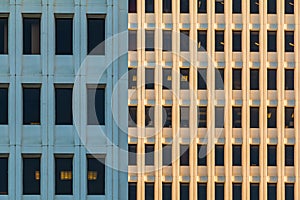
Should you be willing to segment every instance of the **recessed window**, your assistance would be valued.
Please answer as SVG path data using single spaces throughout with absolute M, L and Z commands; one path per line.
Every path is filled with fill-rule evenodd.
M 58 195 L 72 195 L 73 193 L 73 158 L 69 156 L 57 156 L 55 159 L 55 194 Z
M 250 107 L 250 128 L 259 128 L 259 107 Z
M 154 106 L 145 106 L 145 127 L 154 127 L 155 118 L 154 111 Z
M 162 149 L 162 158 L 163 166 L 172 166 L 172 145 L 170 144 L 163 144 Z
M 233 69 L 232 74 L 233 78 L 232 83 L 232 89 L 235 90 L 241 90 L 242 88 L 242 70 L 240 69 Z
M 189 127 L 189 107 L 187 106 L 180 106 L 180 127 L 183 128 Z
M 87 121 L 88 125 L 105 125 L 105 88 L 102 84 L 101 87 L 99 84 L 99 86 L 92 88 L 93 87 L 87 88 Z
M 40 157 L 31 157 L 23 156 L 23 195 L 39 195 L 40 193 Z
M 259 90 L 259 69 L 250 69 L 250 90 Z
M 137 51 L 137 31 L 135 30 L 128 30 L 128 51 Z
M 242 128 L 242 122 L 241 124 L 242 118 L 242 107 L 233 107 L 232 110 L 232 124 L 233 128 Z
M 172 30 L 163 30 L 163 51 L 172 51 Z
M 224 145 L 215 145 L 215 166 L 224 166 Z
M 145 13 L 154 13 L 154 6 L 155 8 L 154 4 L 154 0 L 145 0 Z
M 170 68 L 163 68 L 163 89 L 166 90 L 171 90 L 172 88 L 172 69 Z
M 146 68 L 145 71 L 145 89 L 149 89 L 153 90 L 154 88 L 155 83 L 154 79 L 154 75 L 155 73 L 154 68 Z
M 6 156 L 2 156 L 1 154 L 0 161 L 0 175 L 1 179 L 0 184 L 0 196 L 3 195 L 8 195 L 8 157 Z
M 267 14 L 276 14 L 276 6 L 277 0 L 267 0 Z
M 277 35 L 276 31 L 268 31 L 267 34 L 267 51 L 270 52 L 276 52 L 277 50 Z
M 224 128 L 224 107 L 215 107 L 215 128 Z
M 40 18 L 30 18 L 24 17 L 23 20 L 23 54 L 40 54 Z
M 292 107 L 285 107 L 285 128 L 294 128 L 294 108 Z
M 232 47 L 234 52 L 241 52 L 242 48 L 242 31 L 233 31 L 232 34 Z
M 4 18 L 0 18 L 0 54 L 8 54 L 8 18 L 6 17 Z
M 250 31 L 250 51 L 253 52 L 259 52 L 259 31 Z M 257 0 L 256 0 L 254 1 L 259 1 Z
M 216 31 L 215 32 L 215 51 L 218 52 L 224 52 L 224 31 L 218 31 L 220 30 Z
M 207 198 L 207 183 L 198 183 L 197 186 L 198 194 L 198 198 L 196 199 L 201 200 L 206 200 Z
M 277 126 L 277 108 L 275 107 L 268 107 L 267 110 L 268 126 L 268 128 L 276 128 Z
M 137 87 L 137 69 L 135 68 L 129 68 L 128 71 L 128 89 L 136 89 Z
M 154 41 L 155 35 L 154 30 L 145 30 L 145 51 L 154 51 Z
M 72 86 L 68 87 L 56 87 L 55 90 L 55 124 L 58 125 L 72 125 L 73 123 L 72 103 L 72 96 L 73 90 Z
M 188 200 L 189 198 L 189 183 L 180 183 L 180 200 Z
M 198 30 L 198 51 L 207 51 L 207 30 Z
M 232 163 L 233 161 L 232 165 L 235 166 L 241 166 L 242 164 L 242 146 L 240 145 L 233 145 L 232 148 Z
M 275 183 L 268 183 L 267 186 L 267 200 L 276 200 L 277 198 L 277 184 Z
M 207 13 L 207 0 L 198 0 L 198 13 Z
M 294 40 L 294 32 L 292 31 L 285 31 L 285 52 L 294 52 L 294 45 L 295 47 Z
M 189 51 L 189 39 L 190 41 L 189 34 L 189 30 L 180 30 L 180 51 Z
M 105 159 L 103 158 L 96 158 L 89 156 L 87 158 L 87 181 L 88 191 L 88 195 L 104 195 L 105 193 Z
M 200 90 L 206 90 L 207 88 L 207 69 L 198 69 L 197 78 L 197 89 Z
M 268 165 L 269 166 L 276 166 L 277 164 L 277 146 L 275 145 L 268 145 L 267 148 Z
M 128 165 L 136 165 L 137 163 L 137 144 L 128 144 Z
M 198 109 L 198 115 L 197 113 L 198 119 L 198 128 L 207 128 L 207 107 L 205 106 L 199 106 Z
M 105 15 L 101 15 L 103 16 L 93 17 L 88 17 L 87 19 L 88 41 L 88 45 L 87 47 L 89 56 L 90 55 L 104 55 L 105 53 Z
M 232 3 L 233 8 L 232 12 L 235 14 L 240 14 L 242 11 L 242 0 L 233 0 Z
M 163 114 L 162 123 L 164 128 L 172 128 L 172 106 L 163 106 L 163 111 L 162 109 Z
M 294 90 L 294 70 L 292 69 L 285 69 L 285 90 Z
M 137 13 L 137 0 L 128 0 L 128 12 L 131 13 Z
M 172 183 L 162 183 L 162 200 L 171 200 L 172 198 Z
M 285 14 L 294 14 L 294 0 L 285 0 Z
M 233 198 L 231 199 L 236 200 L 242 200 L 242 184 L 240 183 L 233 183 L 232 188 Z
M 172 13 L 172 0 L 162 0 L 163 8 L 163 13 Z
M 0 125 L 8 124 L 8 88 L 6 87 L 0 87 L 0 111 L 1 109 L 0 116 Z
M 128 185 L 128 191 L 129 189 L 128 194 L 128 200 L 136 200 L 137 198 L 137 183 L 135 182 L 129 182 Z
M 23 87 L 23 124 L 26 125 L 40 125 L 40 88 L 34 87 L 36 88 L 27 87 Z
M 145 144 L 145 165 L 154 165 L 154 153 L 155 149 L 154 148 L 154 144 Z
M 275 69 L 268 69 L 267 72 L 267 89 L 270 90 L 277 90 L 277 70 Z
M 259 0 L 250 0 L 250 14 L 258 14 L 259 12 Z
M 259 145 L 250 145 L 250 166 L 259 166 Z
M 180 0 L 180 13 L 189 13 L 189 0 Z
M 198 166 L 206 166 L 207 164 L 207 145 L 198 145 L 197 148 L 197 154 Z
M 180 89 L 183 90 L 188 90 L 189 88 L 189 69 L 187 68 L 181 68 L 180 71 Z
M 224 13 L 224 0 L 215 0 L 215 13 L 219 14 L 220 12 L 220 14 Z
M 189 166 L 189 145 L 186 145 L 180 144 L 180 166 Z
M 294 184 L 292 183 L 285 183 L 285 199 L 287 200 L 291 199 L 291 200 L 295 199 L 294 196 L 295 191 L 294 186 Z
M 294 146 L 292 145 L 285 145 L 285 166 L 294 166 Z
M 251 183 L 250 186 L 250 200 L 259 200 L 259 184 L 257 183 Z
M 71 17 L 67 18 L 56 18 L 55 21 L 55 31 L 56 51 L 56 55 L 72 55 L 73 53 L 73 18 Z
M 216 68 L 215 71 L 215 90 L 224 90 L 224 69 L 218 68 Z
M 129 107 L 128 114 L 128 127 L 136 127 L 137 125 L 137 106 L 129 106 L 128 109 Z
M 146 182 L 145 185 L 145 200 L 154 200 L 154 183 L 152 183 Z
M 224 200 L 224 183 L 215 183 L 215 200 Z

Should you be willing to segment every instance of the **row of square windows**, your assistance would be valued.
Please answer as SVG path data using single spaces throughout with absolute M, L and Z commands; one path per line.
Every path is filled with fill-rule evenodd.
M 281 0 L 267 0 L 267 14 L 277 14 L 277 7 Z M 232 0 L 232 14 L 241 14 L 242 12 L 242 0 Z M 285 14 L 294 14 L 294 0 L 285 0 L 284 6 Z M 172 0 L 162 0 L 162 13 L 172 13 Z M 190 0 L 180 0 L 180 13 L 190 13 Z M 259 14 L 259 8 L 260 4 L 259 0 L 250 0 L 250 14 Z M 154 13 L 155 9 L 155 0 L 145 0 L 145 13 Z M 224 9 L 226 0 L 214 0 L 215 4 L 215 13 L 224 13 Z M 207 13 L 207 0 L 197 0 L 197 7 L 198 13 Z M 128 13 L 137 13 L 137 0 L 128 0 Z
M 180 34 L 178 34 L 180 38 L 180 51 L 189 51 L 190 45 L 193 46 L 193 42 L 190 38 L 190 30 L 180 30 Z M 197 30 L 198 40 L 194 42 L 194 46 L 197 45 L 197 51 L 207 51 L 207 30 Z M 232 52 L 242 52 L 242 30 L 234 30 L 232 33 Z M 267 31 L 267 52 L 277 52 L 277 40 L 282 41 L 277 38 L 277 31 Z M 155 51 L 155 30 L 145 30 L 145 51 Z M 215 30 L 215 52 L 224 52 L 225 39 L 224 38 L 224 30 Z M 162 51 L 172 51 L 172 30 L 163 30 L 162 33 L 163 38 L 162 43 Z M 259 52 L 260 42 L 259 31 L 250 31 L 250 52 Z M 285 31 L 284 38 L 285 45 L 284 52 L 294 52 L 294 31 Z M 137 30 L 129 30 L 128 41 L 128 51 L 137 51 Z
M 73 125 L 73 114 L 72 110 L 73 100 L 73 85 L 55 85 L 55 125 Z M 105 125 L 105 85 L 89 86 L 88 84 L 87 89 L 87 125 Z M 23 107 L 23 125 L 40 125 L 41 105 L 41 85 L 23 85 Z M 8 124 L 9 106 L 9 101 L 8 97 L 9 87 L 0 87 L 0 124 Z
M 22 188 L 23 195 L 41 195 L 41 180 L 43 177 L 41 173 L 41 155 L 37 154 L 36 155 L 32 154 L 28 155 L 24 154 L 22 155 L 23 183 L 23 190 Z M 55 195 L 73 195 L 73 155 L 55 155 Z M 105 158 L 96 158 L 91 155 L 87 155 L 87 195 L 105 195 Z M 12 168 L 9 165 L 9 157 L 5 155 L 1 155 L 0 160 L 0 175 L 1 179 L 0 186 L 0 195 L 9 195 L 9 187 L 8 183 L 9 173 L 9 168 Z
M 90 54 L 105 55 L 105 47 L 104 43 L 105 37 L 105 15 L 91 16 L 87 15 L 87 53 Z M 73 55 L 73 15 L 69 15 L 69 17 L 55 17 L 55 55 Z M 40 54 L 41 44 L 41 17 L 23 17 L 23 54 Z M 0 54 L 8 54 L 8 38 L 9 37 L 8 30 L 8 17 L 0 17 Z

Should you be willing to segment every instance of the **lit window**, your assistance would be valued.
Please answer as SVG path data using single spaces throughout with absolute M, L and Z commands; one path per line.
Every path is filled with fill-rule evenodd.
M 267 51 L 270 52 L 276 52 L 277 50 L 277 35 L 276 31 L 268 31 L 267 34 Z
M 131 13 L 137 13 L 137 0 L 128 0 L 128 12 Z
M 250 166 L 259 166 L 259 145 L 250 145 Z
M 36 88 L 29 87 L 25 86 L 27 87 L 23 87 L 23 124 L 26 125 L 40 125 L 40 88 L 34 87 Z
M 60 87 L 60 86 L 55 88 L 55 124 L 58 125 L 72 125 L 73 123 L 72 103 L 72 91 L 73 93 L 72 85 L 68 86 L 70 87 L 63 86 L 65 87 Z
M 285 69 L 285 90 L 294 90 L 294 70 L 292 69 Z
M 172 13 L 172 0 L 162 0 L 163 6 L 163 13 Z
M 268 166 L 276 166 L 277 164 L 277 146 L 275 145 L 268 145 L 267 148 L 267 152 Z
M 172 51 L 172 30 L 163 30 L 163 51 Z
M 242 146 L 240 145 L 233 145 L 232 148 L 232 163 L 233 161 L 232 165 L 235 166 L 241 166 L 242 164 Z
M 137 144 L 128 144 L 128 165 L 136 165 L 137 163 Z
M 259 90 L 259 69 L 250 69 L 250 90 Z
M 188 200 L 189 198 L 189 183 L 180 183 L 180 200 Z
M 154 116 L 155 118 L 154 111 L 154 106 L 145 106 L 145 127 L 154 127 L 154 121 L 155 123 Z
M 172 69 L 170 68 L 163 68 L 163 89 L 166 90 L 171 90 L 172 88 Z
M 162 183 L 162 200 L 171 200 L 172 198 L 172 183 L 164 183 L 166 182 Z
M 73 179 L 72 175 L 73 171 L 73 158 L 68 156 L 65 157 L 61 156 L 60 156 L 55 158 L 55 181 L 56 179 L 55 186 L 55 194 L 58 195 L 72 195 L 73 193 Z
M 224 200 L 224 183 L 215 183 L 215 200 Z
M 154 192 L 154 183 L 146 182 L 145 185 L 145 200 L 154 200 L 154 195 L 155 197 Z
M 198 51 L 207 51 L 207 30 L 198 30 Z
M 207 13 L 207 0 L 198 0 L 198 13 Z
M 1 84 L 0 86 L 0 111 L 1 109 L 0 116 L 0 125 L 7 124 L 8 124 L 8 87 L 1 87 Z
M 90 125 L 105 125 L 105 86 L 103 85 L 98 85 L 96 86 L 87 88 L 87 124 Z
M 242 88 L 242 70 L 240 69 L 233 69 L 232 74 L 233 78 L 232 83 L 232 89 L 235 90 L 241 90 Z
M 189 145 L 180 144 L 180 166 L 189 166 Z
M 128 30 L 128 51 L 137 51 L 137 31 L 135 30 Z
M 154 0 L 145 0 L 145 13 L 154 13 Z
M 218 68 L 216 68 L 215 71 L 215 90 L 224 90 L 224 69 Z
M 232 34 L 232 47 L 234 52 L 241 52 L 242 50 L 242 31 L 233 31 Z
M 163 126 L 163 127 L 168 128 L 172 128 L 172 106 L 163 106 L 163 111 L 162 109 L 163 115 L 162 121 L 163 120 L 162 122 Z
M 180 127 L 183 128 L 189 127 L 189 107 L 187 106 L 180 106 Z
M 220 13 L 220 14 L 224 13 L 224 0 L 215 0 L 215 13 L 218 13 L 216 14 Z
M 198 200 L 206 200 L 207 198 L 207 183 L 199 183 L 197 184 L 198 196 Z
M 233 183 L 232 189 L 233 197 L 232 199 L 235 200 L 242 200 L 242 184 L 238 183 Z
M 30 18 L 24 17 L 23 20 L 23 54 L 40 54 L 40 18 Z
M 6 17 L 4 18 L 0 18 L 0 54 L 8 54 L 8 18 Z
M 189 39 L 190 41 L 189 34 L 189 30 L 180 30 L 180 51 L 189 51 Z
M 277 88 L 277 70 L 275 69 L 268 69 L 267 72 L 267 89 L 270 90 L 276 90 Z
M 163 144 L 162 149 L 162 158 L 163 166 L 172 166 L 172 144 Z
M 294 0 L 285 0 L 285 14 L 294 14 Z
M 215 128 L 224 128 L 224 107 L 215 107 Z
M 0 175 L 1 179 L 0 184 L 0 196 L 3 195 L 8 195 L 8 158 L 9 157 L 0 155 Z
M 232 110 L 233 115 L 232 120 L 232 124 L 233 128 L 242 128 L 242 122 L 241 124 L 242 118 L 242 107 L 233 107 Z
M 216 32 L 215 30 L 215 51 L 218 52 L 224 52 L 224 43 L 225 45 L 224 38 L 224 33 L 223 29 L 222 31 L 217 30 Z
M 206 128 L 207 126 L 207 107 L 205 106 L 199 106 L 198 109 L 198 128 Z
M 155 152 L 154 144 L 145 144 L 145 165 L 154 165 L 154 150 Z
M 276 200 L 277 198 L 277 184 L 275 183 L 268 183 L 267 186 L 267 200 Z
M 267 110 L 268 126 L 268 128 L 276 128 L 277 126 L 277 108 L 275 107 L 268 107 Z
M 39 195 L 40 193 L 40 157 L 34 157 L 24 156 L 23 154 L 23 195 Z
M 99 15 L 101 16 L 93 17 L 89 17 L 89 15 L 87 19 L 88 39 L 88 45 L 87 47 L 89 56 L 90 55 L 104 55 L 105 53 L 105 15 Z
M 189 0 L 180 0 L 180 13 L 189 13 Z
M 136 89 L 137 85 L 137 69 L 135 68 L 129 68 L 128 71 L 128 89 Z
M 259 0 L 251 0 L 250 3 L 250 13 L 253 14 L 258 14 L 259 12 Z
M 95 158 L 91 156 L 87 156 L 87 179 L 88 195 L 104 195 L 105 193 L 105 162 L 104 158 Z
M 146 68 L 145 71 L 145 89 L 149 89 L 153 90 L 154 88 L 155 82 L 154 80 L 155 72 L 154 68 Z
M 285 145 L 285 166 L 294 166 L 294 146 L 292 145 Z
M 154 51 L 154 47 L 155 45 L 154 46 L 155 35 L 154 30 L 145 30 L 145 51 Z
M 136 200 L 137 198 L 137 183 L 135 182 L 129 182 L 128 185 L 129 190 L 128 193 L 128 200 Z
M 291 199 L 291 200 L 295 199 L 294 196 L 295 192 L 294 185 L 293 183 L 285 183 L 285 199 L 287 200 Z
M 206 166 L 207 164 L 207 145 L 198 145 L 197 148 L 197 154 L 198 166 Z
M 187 68 L 181 68 L 180 71 L 180 89 L 183 90 L 188 90 L 189 88 L 189 69 Z
M 215 166 L 224 166 L 224 145 L 215 145 Z
M 56 18 L 55 21 L 55 30 L 56 36 L 55 34 L 56 48 L 56 55 L 72 55 L 73 53 L 73 18 Z
M 206 90 L 207 88 L 207 69 L 198 69 L 197 78 L 197 89 L 200 90 Z
M 294 128 L 294 108 L 292 107 L 285 107 L 285 128 Z
M 285 52 L 294 52 L 294 32 L 292 31 L 285 31 Z
M 270 14 L 276 14 L 276 6 L 277 0 L 267 0 L 267 13 Z
M 250 128 L 259 128 L 259 107 L 250 107 Z
M 250 51 L 253 52 L 259 52 L 259 31 L 250 31 Z M 257 0 L 256 0 L 254 1 L 259 1 Z
M 128 117 L 128 127 L 136 127 L 137 125 L 137 106 L 129 106 Z
M 259 184 L 257 183 L 251 183 L 250 186 L 250 200 L 259 200 Z

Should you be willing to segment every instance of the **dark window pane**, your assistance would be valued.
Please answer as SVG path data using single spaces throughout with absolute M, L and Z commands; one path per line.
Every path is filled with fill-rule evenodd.
M 73 89 L 71 88 L 55 88 L 55 113 L 56 119 L 55 124 L 58 125 L 72 125 L 73 123 L 72 104 L 72 93 Z
M 207 0 L 198 0 L 198 13 L 207 13 Z
M 267 198 L 268 196 L 267 200 L 276 200 L 277 198 L 277 187 L 276 183 L 272 184 L 274 183 L 268 183 L 267 188 Z
M 257 145 L 250 145 L 250 165 L 253 166 L 259 166 L 259 146 Z
M 40 158 L 23 158 L 23 194 L 26 195 L 39 195 L 40 193 Z
M 40 18 L 23 18 L 23 54 L 40 54 Z
M 286 183 L 285 186 L 285 200 L 293 200 L 295 199 L 294 194 L 295 193 L 294 184 L 292 183 Z
M 135 68 L 129 68 L 128 71 L 128 89 L 136 89 L 137 85 L 137 69 Z
M 26 125 L 39 125 L 40 123 L 40 88 L 23 88 L 23 124 Z
M 259 128 L 259 107 L 250 107 L 250 128 Z
M 103 15 L 103 18 L 89 18 L 87 19 L 88 37 L 88 54 L 97 55 L 104 55 L 105 53 L 105 19 Z
M 129 182 L 128 185 L 129 188 L 128 191 L 129 189 L 128 194 L 128 200 L 137 200 L 137 183 L 131 182 Z
M 250 31 L 250 51 L 253 52 L 259 52 L 259 31 Z M 259 1 L 257 0 L 256 0 L 254 1 Z
M 292 145 L 285 145 L 285 166 L 294 166 L 294 146 Z
M 215 31 L 215 51 L 224 52 L 224 31 Z
M 224 0 L 215 0 L 215 13 L 224 13 Z
M 60 158 L 55 158 L 55 194 L 58 195 L 72 195 L 73 193 L 73 158 L 64 158 L 58 157 Z
M 183 69 L 180 69 L 180 89 L 183 90 L 188 90 L 189 88 L 189 69 L 185 68 L 181 68 Z
M 128 117 L 128 127 L 136 127 L 137 125 L 137 106 L 129 106 Z
M 136 51 L 137 49 L 137 31 L 135 30 L 128 30 L 128 50 L 131 51 Z
M 55 27 L 56 37 L 56 55 L 72 55 L 73 53 L 73 18 L 56 18 L 55 21 L 56 29 Z
M 145 165 L 154 165 L 154 153 L 155 149 L 154 148 L 154 144 L 146 144 L 145 147 Z
M 258 14 L 259 12 L 259 0 L 250 0 L 250 13 L 253 14 Z
M 267 89 L 270 90 L 275 90 L 277 89 L 276 84 L 277 86 L 277 70 L 275 69 L 268 69 L 267 72 L 267 80 L 268 78 L 267 83 L 268 83 L 267 85 Z
M 294 14 L 294 0 L 285 0 L 285 14 Z
M 0 54 L 8 54 L 8 18 L 0 18 Z
M 215 186 L 215 200 L 224 200 L 224 184 L 222 183 L 216 183 Z
M 172 183 L 163 183 L 162 186 L 162 191 L 163 189 L 162 194 L 163 192 L 162 196 L 162 200 L 171 200 L 172 198 Z
M 206 51 L 207 49 L 207 31 L 205 30 L 198 30 L 198 51 Z
M 215 145 L 215 165 L 218 166 L 224 166 L 224 145 Z
M 240 145 L 233 145 L 232 148 L 233 148 L 232 151 L 232 161 L 233 161 L 232 165 L 235 166 L 241 166 L 242 164 L 242 146 Z
M 277 35 L 276 31 L 268 31 L 267 38 L 267 51 L 270 52 L 276 52 L 277 50 Z
M 154 127 L 155 116 L 154 113 L 154 106 L 146 106 L 145 109 L 145 126 L 148 127 Z
M 189 145 L 180 145 L 180 166 L 189 166 Z
M 163 30 L 163 51 L 172 51 L 172 30 Z
M 206 128 L 207 126 L 207 107 L 203 106 L 199 107 L 198 108 L 198 128 Z
M 128 165 L 136 165 L 137 163 L 137 145 L 135 144 L 129 144 L 128 147 Z
M 181 30 L 180 33 L 180 51 L 189 51 L 189 39 L 190 41 L 189 34 L 189 30 Z
M 100 159 L 94 158 L 87 158 L 87 171 L 88 169 L 87 175 L 88 195 L 104 195 L 105 193 L 105 162 L 104 158 Z
M 145 183 L 145 200 L 154 200 L 154 183 Z
M 189 183 L 180 183 L 180 200 L 188 200 L 189 198 Z
M 277 0 L 267 0 L 267 13 L 270 14 L 276 14 L 276 6 Z
M 294 108 L 292 107 L 285 107 L 285 128 L 294 128 Z
M 163 6 L 163 13 L 172 13 L 172 0 L 162 0 Z
M 0 124 L 8 124 L 8 88 L 0 88 Z
M 172 166 L 172 145 L 170 144 L 165 144 L 164 146 L 163 144 L 162 154 L 162 158 L 163 166 Z
M 242 49 L 242 31 L 233 31 L 232 36 L 233 48 L 232 46 L 233 50 L 233 51 L 238 52 L 240 52 Z
M 285 31 L 285 52 L 294 52 L 294 32 L 292 31 Z
M 285 90 L 294 90 L 294 70 L 292 69 L 285 69 Z
M 163 111 L 162 109 L 163 115 L 163 120 L 162 118 L 163 122 L 162 120 L 163 127 L 172 128 L 172 107 L 170 106 L 163 106 Z
M 224 128 L 224 107 L 215 107 L 215 128 Z
M 168 90 L 172 89 L 172 69 L 170 68 L 163 68 L 163 89 Z
M 88 88 L 87 91 L 88 98 L 87 101 L 88 111 L 87 115 L 88 119 L 88 125 L 105 125 L 105 88 Z
M 197 82 L 197 89 L 200 90 L 206 90 L 207 88 L 207 70 L 205 69 L 198 69 L 197 78 L 198 79 Z
M 233 120 L 232 122 L 233 128 L 242 128 L 242 122 L 241 124 L 242 118 L 242 108 L 240 107 L 233 107 L 232 110 L 233 116 L 232 120 Z
M 145 30 L 145 51 L 154 51 L 154 44 L 155 34 L 153 30 Z
M 145 71 L 145 89 L 149 89 L 153 90 L 154 88 L 154 82 L 155 84 L 154 77 L 155 75 L 154 74 L 155 72 L 153 68 L 146 68 Z
M 189 13 L 189 0 L 180 0 L 180 13 Z
M 136 13 L 137 11 L 137 0 L 128 0 L 128 12 L 131 13 Z
M 241 13 L 242 11 L 242 0 L 233 0 L 232 2 L 233 8 L 232 12 L 235 13 Z
M 198 183 L 198 200 L 207 200 L 207 184 L 205 183 Z
M 189 127 L 189 107 L 185 106 L 181 106 L 180 109 L 180 127 L 182 128 Z
M 267 151 L 268 159 L 268 166 L 276 166 L 277 164 L 277 146 L 275 145 L 268 145 Z
M 199 145 L 197 146 L 198 160 L 198 166 L 206 166 L 207 164 L 207 145 Z
M 8 158 L 6 157 L 0 157 L 0 175 L 1 179 L 0 184 L 0 195 L 8 195 Z
M 232 88 L 234 90 L 241 90 L 242 88 L 242 70 L 240 69 L 233 69 L 233 72 L 232 77 L 233 75 Z
M 154 13 L 154 0 L 145 0 L 145 13 Z
M 250 200 L 259 200 L 259 184 L 255 183 L 251 183 L 250 186 Z
M 259 70 L 257 69 L 250 69 L 250 90 L 259 90 Z
M 215 90 L 224 90 L 224 69 L 216 68 L 215 71 Z
M 233 185 L 233 189 L 232 187 L 233 191 L 232 191 L 233 193 L 233 200 L 242 200 L 242 184 L 234 183 Z
M 277 111 L 276 107 L 268 107 L 267 110 L 268 114 L 267 112 L 268 122 L 268 128 L 276 128 L 277 126 Z

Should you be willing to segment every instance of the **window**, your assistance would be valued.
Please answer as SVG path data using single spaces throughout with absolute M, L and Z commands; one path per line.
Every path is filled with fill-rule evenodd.
M 188 200 L 189 198 L 189 183 L 180 183 L 180 200 Z
M 285 128 L 294 128 L 294 108 L 292 107 L 285 107 Z
M 155 8 L 154 4 L 154 0 L 145 0 L 145 13 L 154 13 L 154 6 Z
M 242 146 L 240 145 L 233 145 L 232 148 L 232 161 L 233 161 L 232 165 L 235 166 L 241 166 L 242 164 Z
M 250 51 L 253 52 L 259 52 L 259 31 L 250 31 Z M 257 0 L 256 0 L 254 1 L 259 1 Z
M 0 54 L 8 54 L 8 18 L 6 17 L 4 18 L 0 18 Z
M 250 69 L 250 90 L 259 90 L 259 69 Z
M 171 200 L 172 198 L 172 183 L 162 183 L 162 200 Z
M 162 149 L 163 147 L 162 152 L 162 158 L 163 166 L 172 166 L 172 145 L 170 144 L 163 144 Z
M 199 145 L 197 146 L 198 160 L 197 158 L 198 162 L 198 166 L 206 166 L 207 164 L 207 145 Z
M 24 156 L 23 154 L 23 195 L 40 195 L 40 157 L 36 157 Z
M 292 145 L 285 145 L 285 166 L 294 166 L 294 146 Z
M 128 117 L 128 127 L 136 127 L 137 125 L 137 106 L 129 106 Z
M 94 87 L 87 88 L 87 108 L 88 106 L 87 119 L 88 125 L 105 125 L 105 86 L 103 85 L 96 85 L 98 86 Z
M 40 54 L 40 18 L 30 18 L 24 17 L 23 20 L 23 54 Z
M 285 0 L 285 14 L 294 14 L 294 0 Z
M 277 146 L 275 145 L 268 145 L 267 148 L 268 162 L 268 166 L 276 166 L 277 164 Z
M 128 193 L 128 200 L 137 200 L 137 183 L 135 182 L 129 182 L 128 185 L 129 190 Z
M 3 89 L 0 84 L 0 111 L 1 109 L 0 116 L 0 125 L 7 124 L 8 124 L 8 88 L 6 87 L 7 88 L 3 87 Z
M 277 89 L 276 84 L 277 86 L 277 70 L 275 69 L 268 69 L 267 72 L 267 89 L 270 90 L 275 90 Z
M 285 90 L 294 90 L 294 70 L 292 69 L 285 69 Z
M 154 106 L 145 106 L 145 126 L 148 127 L 154 127 L 154 121 L 155 123 L 154 116 L 155 118 L 154 111 Z
M 215 128 L 224 128 L 224 107 L 215 107 Z
M 137 51 L 137 31 L 135 30 L 128 30 L 128 51 Z
M 189 0 L 180 0 L 180 13 L 189 13 Z
M 55 30 L 56 36 L 55 34 L 56 44 L 56 55 L 72 55 L 73 53 L 73 18 L 71 17 L 68 18 L 56 18 L 55 21 L 55 25 L 56 25 Z M 89 28 L 89 23 L 88 26 Z
M 8 195 L 8 157 L 4 156 L 1 155 L 0 160 L 0 175 L 1 179 L 0 184 L 0 196 L 3 195 Z
M 154 200 L 154 183 L 152 183 L 146 182 L 145 185 L 145 200 Z
M 250 200 L 259 200 L 259 184 L 257 183 L 250 183 Z
M 149 89 L 153 90 L 154 89 L 154 85 L 155 81 L 154 80 L 154 72 L 155 74 L 154 68 L 146 68 L 145 71 L 145 89 Z
M 259 14 L 259 0 L 250 0 L 250 14 Z
M 267 186 L 267 198 L 268 196 L 267 200 L 276 200 L 277 198 L 277 187 L 276 183 L 268 183 Z
M 145 144 L 145 165 L 154 165 L 154 153 L 155 149 L 154 148 L 154 144 Z
M 128 12 L 131 13 L 137 13 L 137 0 L 128 0 Z
M 267 110 L 268 114 L 267 112 L 268 124 L 268 128 L 276 128 L 277 126 L 277 111 L 276 107 L 268 107 Z
M 155 37 L 154 30 L 145 30 L 145 51 L 154 51 L 154 39 Z
M 224 145 L 215 145 L 215 166 L 224 166 Z
M 240 69 L 233 69 L 233 72 L 232 77 L 233 75 L 232 88 L 234 90 L 241 90 L 242 88 L 242 70 Z
M 285 183 L 285 198 L 286 200 L 291 199 L 291 200 L 295 199 L 294 196 L 295 191 L 294 186 L 294 184 L 292 183 Z
M 224 200 L 224 183 L 215 183 L 215 200 Z
M 23 87 L 23 124 L 26 125 L 39 125 L 40 123 L 40 88 Z
M 105 193 L 105 162 L 104 158 L 97 158 L 89 156 L 87 158 L 87 181 L 88 191 L 88 195 L 104 195 Z
M 197 78 L 197 89 L 200 90 L 206 90 L 207 88 L 207 70 L 205 69 L 198 69 Z
M 216 68 L 215 71 L 215 90 L 224 90 L 224 69 L 218 68 Z
M 189 69 L 187 68 L 181 68 L 180 71 L 180 89 L 183 90 L 188 90 L 189 88 Z
M 172 128 L 172 106 L 163 106 L 163 119 L 162 123 L 164 128 Z
M 224 13 L 224 0 L 215 0 L 215 13 L 219 14 L 220 12 L 220 14 Z
M 189 166 L 189 145 L 187 145 L 181 144 L 180 147 L 180 166 Z
M 219 31 L 215 31 L 215 51 L 218 52 L 224 52 L 224 33 L 223 29 L 222 31 L 217 30 Z
M 189 39 L 190 41 L 189 34 L 189 30 L 180 30 L 180 51 L 189 51 Z
M 187 106 L 180 106 L 180 128 L 184 128 L 189 127 L 189 107 Z
M 233 31 L 232 34 L 232 43 L 233 41 L 232 47 L 234 52 L 241 52 L 242 50 L 242 31 Z M 239 1 L 241 0 L 237 0 Z
M 73 90 L 71 85 L 70 87 L 56 87 L 55 90 L 55 124 L 58 125 L 72 125 L 73 123 L 72 103 L 72 94 Z
M 88 17 L 87 21 L 88 37 L 88 44 L 87 48 L 88 50 L 88 54 L 93 55 L 104 55 L 105 53 L 105 15 L 101 15 L 103 16 L 93 17 Z
M 136 165 L 137 163 L 137 144 L 128 144 L 128 165 Z
M 172 51 L 172 30 L 163 30 L 163 51 Z
M 136 89 L 137 87 L 137 69 L 135 68 L 129 68 L 128 71 L 128 89 Z
M 259 107 L 250 107 L 250 128 L 259 128 Z
M 250 165 L 253 166 L 259 166 L 259 145 L 250 145 Z
M 270 14 L 276 14 L 276 6 L 277 0 L 267 0 L 267 13 Z
M 57 156 L 55 159 L 55 194 L 58 195 L 72 195 L 73 193 L 73 158 L 69 156 Z
M 267 34 L 267 51 L 270 52 L 276 52 L 277 50 L 277 35 L 276 31 L 268 31 Z
M 242 122 L 241 124 L 242 118 L 242 107 L 232 107 L 233 118 L 232 119 L 233 121 L 232 122 L 233 128 L 242 128 Z
M 294 32 L 292 31 L 285 31 L 285 52 L 294 52 Z
M 166 90 L 171 90 L 172 88 L 172 69 L 170 68 L 163 68 L 163 89 Z
M 198 200 L 206 200 L 207 198 L 207 184 L 205 183 L 199 183 L 197 184 L 198 194 Z
M 207 30 L 198 30 L 198 51 L 207 51 Z
M 207 0 L 198 0 L 198 13 L 207 13 Z
M 236 14 L 236 13 L 240 14 L 242 11 L 242 0 L 233 0 L 232 3 L 233 9 L 233 13 Z
M 172 13 L 172 0 L 162 0 L 163 6 L 163 13 Z
M 207 128 L 207 107 L 205 106 L 199 106 L 198 109 L 198 128 Z
M 232 189 L 233 197 L 232 199 L 235 200 L 242 200 L 242 184 L 238 183 L 233 183 Z

